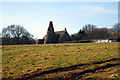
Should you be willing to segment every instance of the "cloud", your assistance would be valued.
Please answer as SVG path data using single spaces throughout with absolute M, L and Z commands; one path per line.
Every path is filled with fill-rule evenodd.
M 78 6 L 74 5 L 73 6 L 68 9 L 70 10 L 64 9 L 58 9 L 48 8 L 48 7 L 43 9 L 47 10 L 45 11 L 54 12 L 56 14 L 70 16 L 84 16 L 89 14 L 90 15 L 95 15 L 106 14 L 104 15 L 108 14 L 112 14 L 117 15 L 118 13 L 118 9 L 113 8 L 115 9 L 113 9 L 108 7 L 106 9 L 106 7 L 91 5 L 76 5 Z
M 87 5 L 84 5 L 82 9 L 83 9 L 88 12 L 90 13 L 97 14 L 117 14 L 118 12 L 118 10 L 105 8 L 100 6 Z

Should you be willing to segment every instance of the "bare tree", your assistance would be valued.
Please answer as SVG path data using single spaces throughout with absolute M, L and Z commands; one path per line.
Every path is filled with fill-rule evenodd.
M 113 29 L 112 35 L 114 35 L 114 37 L 120 37 L 120 23 L 117 23 L 114 25 L 113 26 L 112 30 Z
M 23 27 L 19 25 L 11 25 L 6 28 L 3 28 L 2 30 L 2 34 L 3 40 L 5 40 L 6 41 L 7 39 L 7 44 L 11 38 L 13 42 L 13 39 L 15 43 L 18 44 L 23 43 L 23 41 L 29 41 L 27 40 L 33 38 L 33 35 L 32 35 Z M 24 39 L 26 40 L 23 40 Z
M 94 32 L 93 32 L 97 27 L 96 26 L 91 24 L 86 24 L 88 25 L 83 26 L 82 30 L 85 31 L 85 32 L 87 35 L 86 39 L 93 39 L 94 37 Z
M 108 39 L 110 35 L 109 33 L 109 29 L 107 28 L 98 28 L 94 30 L 94 39 Z

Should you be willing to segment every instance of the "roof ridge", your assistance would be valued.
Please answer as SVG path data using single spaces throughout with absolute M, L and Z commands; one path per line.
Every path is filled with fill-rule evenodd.
M 66 30 L 62 30 L 60 31 L 56 31 L 54 32 L 59 32 L 64 31 Z

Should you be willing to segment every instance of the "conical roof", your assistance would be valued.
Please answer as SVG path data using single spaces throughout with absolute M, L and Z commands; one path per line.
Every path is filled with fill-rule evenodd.
M 49 23 L 48 30 L 49 31 L 54 32 L 53 24 L 51 20 Z
M 44 44 L 54 43 L 54 35 L 55 37 L 53 25 L 52 21 L 50 21 L 49 24 L 47 32 L 45 39 Z

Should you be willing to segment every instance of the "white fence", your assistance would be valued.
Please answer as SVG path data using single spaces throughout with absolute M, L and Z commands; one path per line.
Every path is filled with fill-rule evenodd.
M 94 40 L 95 43 L 101 43 L 112 42 L 116 42 L 116 40 L 111 40 L 107 39 L 101 40 L 103 39 L 99 40 Z

